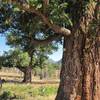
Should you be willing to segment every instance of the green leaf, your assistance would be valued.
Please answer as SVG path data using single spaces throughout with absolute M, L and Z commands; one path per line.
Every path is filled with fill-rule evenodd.
M 36 8 L 37 9 L 38 9 L 42 8 L 42 4 L 38 4 Z

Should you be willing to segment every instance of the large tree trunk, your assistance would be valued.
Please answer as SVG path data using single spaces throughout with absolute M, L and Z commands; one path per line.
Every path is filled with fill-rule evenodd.
M 92 40 L 87 39 L 85 47 L 86 45 L 87 47 L 87 43 L 88 45 L 88 47 L 86 51 L 85 50 L 83 56 L 84 60 L 83 58 L 82 73 L 82 100 L 99 100 L 100 96 L 100 45 L 99 47 L 100 40 L 97 39 L 100 38 L 100 34 L 97 32 L 95 39 L 91 41 Z M 87 42 L 88 40 L 88 43 Z
M 17 68 L 22 72 L 23 72 L 24 75 L 23 78 L 22 82 L 29 83 L 31 82 L 32 76 L 32 69 L 29 65 L 29 67 L 22 67 L 18 66 L 15 68 Z
M 60 78 L 61 79 L 60 84 L 57 95 L 56 100 L 75 100 L 77 93 L 78 92 L 80 92 L 77 89 L 80 82 L 81 68 L 80 59 L 81 55 L 80 57 L 81 53 L 81 45 L 80 45 L 82 41 L 82 37 L 80 36 L 75 35 L 74 37 L 72 36 L 71 36 L 67 38 L 66 36 L 64 43 L 64 50 L 62 63 L 62 67 L 61 71 Z
M 23 82 L 27 83 L 31 83 L 32 75 L 32 68 L 30 67 L 26 67 L 24 73 L 24 77 Z
M 99 100 L 100 96 L 100 27 L 99 29 L 100 22 L 98 25 L 98 21 L 100 21 L 100 13 L 98 16 L 98 12 L 100 9 L 100 7 L 98 3 L 97 4 L 95 7 L 94 12 L 95 10 L 94 14 L 95 18 L 93 20 L 94 23 L 96 23 L 96 28 L 94 25 L 93 28 L 94 28 L 93 31 L 90 27 L 90 30 L 88 32 L 89 36 L 88 34 L 85 41 L 85 48 L 84 48 L 85 50 L 83 51 L 83 55 L 82 55 L 84 59 L 83 58 L 82 67 L 82 100 Z M 93 32 L 96 35 L 94 36 L 93 37 Z
M 24 73 L 24 77 L 22 82 L 27 83 L 31 83 L 32 81 L 32 66 L 33 54 L 31 52 L 30 59 L 31 57 L 30 61 L 29 66 L 21 67 L 23 66 L 16 66 L 16 68 L 17 68 Z M 35 67 L 35 64 L 34 65 Z
M 23 82 L 27 83 L 31 83 L 32 79 L 32 65 L 33 55 L 33 51 L 32 51 L 29 53 L 30 57 L 30 61 L 29 66 L 25 68 L 24 75 L 24 77 Z
M 100 62 L 96 63 L 95 59 L 93 62 L 93 56 L 91 56 L 91 52 L 90 50 L 87 54 L 88 39 L 89 26 L 92 21 L 93 21 L 93 17 L 96 5 L 94 2 L 90 2 L 89 6 L 88 4 L 88 9 L 85 16 L 81 17 L 79 22 L 77 26 L 73 27 L 72 35 L 64 38 L 64 50 L 63 54 L 62 67 L 60 77 L 60 84 L 56 98 L 56 100 L 75 100 L 77 95 L 77 94 L 81 96 L 82 94 L 82 100 L 98 100 L 99 94 L 97 87 L 100 87 L 99 85 L 100 83 L 99 76 L 97 76 L 100 74 Z M 96 51 L 93 48 L 92 52 L 93 52 L 92 54 L 97 56 L 99 54 L 94 52 Z M 83 88 L 79 89 L 80 86 L 78 85 L 82 85 L 82 87 Z M 99 51 L 97 52 L 100 52 L 100 48 Z M 98 42 L 96 41 L 95 41 L 96 43 Z M 95 49 L 94 45 L 93 46 Z M 98 75 L 97 74 L 95 73 L 98 73 Z M 97 86 L 94 86 L 95 83 L 95 85 Z M 95 87 L 96 87 L 96 91 L 95 88 Z M 95 95 L 93 94 L 96 93 Z

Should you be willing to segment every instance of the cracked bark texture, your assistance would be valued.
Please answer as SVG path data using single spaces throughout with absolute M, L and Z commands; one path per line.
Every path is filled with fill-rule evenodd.
M 79 93 L 80 91 L 81 100 L 99 100 L 98 98 L 100 97 L 99 94 L 100 89 L 99 83 L 100 85 L 100 49 L 99 45 L 98 47 L 96 46 L 98 43 L 97 39 L 99 36 L 98 37 L 99 33 L 98 34 L 93 41 L 92 43 L 90 38 L 89 40 L 89 35 L 92 34 L 90 30 L 90 24 L 93 20 L 94 19 L 94 15 L 97 4 L 98 3 L 92 2 L 91 1 L 88 5 L 88 9 L 86 11 L 84 16 L 81 16 L 77 24 L 72 28 L 72 32 L 71 36 L 65 37 L 64 40 L 64 49 L 62 63 L 62 67 L 60 77 L 60 83 L 57 95 L 55 100 L 76 100 L 77 96 Z M 79 85 L 82 85 L 81 90 L 79 90 Z M 97 58 L 94 58 L 95 57 Z

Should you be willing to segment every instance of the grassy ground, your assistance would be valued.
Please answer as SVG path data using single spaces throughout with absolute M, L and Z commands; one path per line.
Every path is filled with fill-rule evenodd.
M 12 72 L 9 72 L 9 70 L 6 72 L 5 72 L 1 70 L 0 72 L 0 76 L 2 80 L 3 79 L 7 81 L 13 81 L 11 82 L 16 81 L 14 82 L 19 81 L 17 82 L 22 82 L 23 78 L 23 73 L 19 73 L 15 72 L 15 74 L 12 70 Z M 52 77 L 45 79 L 45 78 L 41 80 L 40 81 L 40 77 L 38 76 L 36 76 L 32 75 L 32 82 L 35 82 L 33 83 L 38 82 L 39 83 L 40 82 L 41 83 L 46 81 L 47 83 L 51 83 L 49 82 L 59 84 L 59 78 L 57 77 Z
M 7 83 L 3 84 L 2 88 L 0 90 L 0 100 L 54 100 L 57 92 L 58 85 L 38 85 L 34 84 L 36 85 L 32 84 L 31 85 L 29 84 L 16 84 L 10 83 Z

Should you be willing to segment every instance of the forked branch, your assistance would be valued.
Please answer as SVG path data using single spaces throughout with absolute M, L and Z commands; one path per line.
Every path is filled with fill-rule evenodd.
M 53 23 L 51 23 L 49 19 L 47 19 L 49 18 L 45 16 L 41 11 L 37 10 L 32 6 L 31 6 L 28 4 L 24 2 L 22 5 L 19 1 L 21 0 L 11 0 L 13 1 L 9 0 L 13 3 L 16 3 L 19 7 L 21 10 L 33 13 L 40 17 L 45 24 L 49 26 L 48 27 L 52 29 L 56 34 L 58 34 L 62 35 L 67 36 L 71 35 L 71 31 L 68 29 L 64 27 L 62 27 Z

